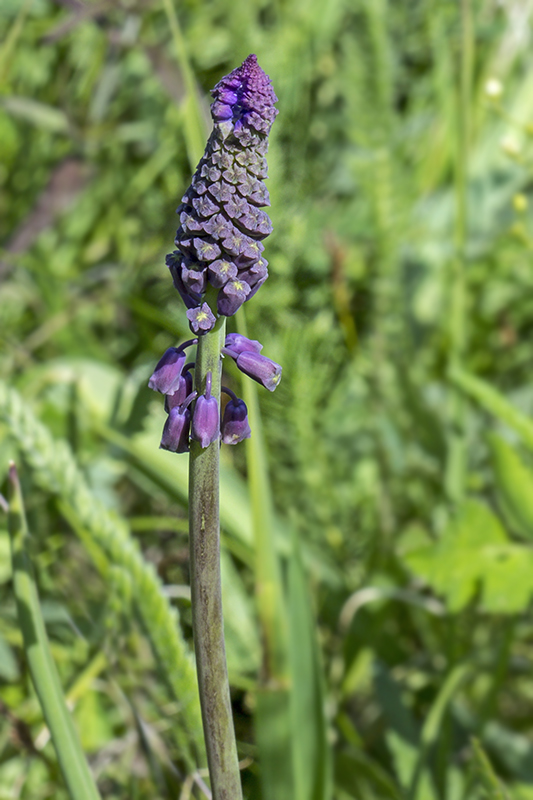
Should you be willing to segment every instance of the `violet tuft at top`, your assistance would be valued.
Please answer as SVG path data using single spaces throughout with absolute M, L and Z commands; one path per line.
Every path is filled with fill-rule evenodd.
M 267 262 L 262 255 L 264 248 L 263 241 L 272 230 L 270 219 L 262 208 L 270 204 L 268 191 L 263 182 L 267 175 L 268 134 L 278 112 L 274 105 L 277 100 L 269 78 L 260 67 L 255 55 L 249 55 L 243 64 L 221 80 L 212 91 L 214 99 L 211 109 L 214 126 L 203 156 L 178 209 L 180 222 L 175 241 L 177 249 L 166 259 L 177 289 L 189 310 L 188 316 L 193 331 L 201 335 L 216 323 L 215 315 L 232 316 L 242 304 L 252 297 L 268 277 Z M 205 296 L 209 286 L 216 290 L 216 301 Z M 212 318 L 206 315 L 205 302 L 211 302 Z

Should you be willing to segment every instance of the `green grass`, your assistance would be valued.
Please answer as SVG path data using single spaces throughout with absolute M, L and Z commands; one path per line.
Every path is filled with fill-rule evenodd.
M 0 6 L 0 483 L 13 457 L 19 465 L 30 531 L 29 549 L 51 652 L 102 799 L 202 797 L 196 766 L 204 767 L 192 659 L 187 536 L 187 458 L 158 451 L 164 409 L 145 383 L 162 351 L 188 335 L 187 319 L 163 262 L 178 225 L 174 214 L 209 130 L 209 88 L 253 51 L 272 80 L 280 102 L 269 154 L 272 233 L 265 246 L 272 277 L 246 308 L 246 329 L 284 369 L 280 387 L 245 398 L 260 424 L 248 445 L 221 449 L 223 584 L 230 683 L 245 797 L 249 800 L 480 800 L 487 797 L 533 798 L 531 558 L 533 270 L 532 253 L 533 83 L 527 12 L 520 4 L 429 2 L 195 0 L 76 6 L 40 0 L 24 4 L 9 0 Z M 68 797 L 33 686 L 17 620 L 6 519 L 0 516 L 0 800 Z M 227 381 L 238 394 L 246 390 L 229 363 Z M 487 93 L 487 81 L 500 81 L 501 95 Z

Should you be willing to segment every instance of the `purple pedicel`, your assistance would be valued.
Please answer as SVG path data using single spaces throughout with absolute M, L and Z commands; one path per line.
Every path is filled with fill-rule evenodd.
M 220 427 L 219 410 L 217 400 L 211 396 L 211 372 L 208 372 L 206 378 L 206 387 L 205 394 L 199 396 L 196 401 L 192 419 L 192 438 L 198 441 L 201 447 L 205 448 L 219 439 L 220 431 Z

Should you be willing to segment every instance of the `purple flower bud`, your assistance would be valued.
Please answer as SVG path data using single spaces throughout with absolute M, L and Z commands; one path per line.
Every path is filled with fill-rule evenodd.
M 186 313 L 192 331 L 197 334 L 201 334 L 212 330 L 216 322 L 216 319 L 209 306 L 207 303 L 203 303 L 201 307 L 189 309 Z
M 243 280 L 236 279 L 234 280 L 229 280 L 222 289 L 218 292 L 217 299 L 217 309 L 220 314 L 226 316 L 232 316 L 245 301 L 250 291 L 249 285 Z
M 152 390 L 157 391 L 166 395 L 172 395 L 179 387 L 180 378 L 183 367 L 186 361 L 186 353 L 180 348 L 170 347 L 164 354 L 158 363 L 149 381 L 148 385 Z
M 170 409 L 163 431 L 160 445 L 160 449 L 164 449 L 172 452 L 183 453 L 189 451 L 189 434 L 191 415 L 189 409 L 181 406 L 177 406 Z
M 240 354 L 244 352 L 254 352 L 258 353 L 262 350 L 263 346 L 258 340 L 251 340 L 244 336 L 237 333 L 231 333 L 226 335 L 225 343 L 225 347 L 231 350 L 233 352 L 227 354 L 235 358 Z
M 183 256 L 177 250 L 175 252 L 166 256 L 166 263 L 172 276 L 174 285 L 181 297 L 187 308 L 193 308 L 199 304 L 201 296 L 188 292 L 183 283 L 181 276 L 181 265 Z
M 209 371 L 206 377 L 206 387 L 205 394 L 201 395 L 197 398 L 193 414 L 192 423 L 192 438 L 198 441 L 201 447 L 205 448 L 219 439 L 220 431 L 220 421 L 218 404 L 216 399 L 211 396 L 211 373 Z
M 226 405 L 224 412 L 221 430 L 222 443 L 233 445 L 238 443 L 251 436 L 251 431 L 248 421 L 246 405 L 242 399 L 237 398 L 235 394 L 223 386 L 223 391 L 230 395 L 230 400 Z
M 278 364 L 270 359 L 258 353 L 248 351 L 244 351 L 237 357 L 236 362 L 237 366 L 242 372 L 261 384 L 270 391 L 274 391 L 281 379 L 282 367 Z

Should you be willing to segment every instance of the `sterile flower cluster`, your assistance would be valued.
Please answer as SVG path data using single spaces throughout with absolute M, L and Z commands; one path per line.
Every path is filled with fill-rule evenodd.
M 264 248 L 262 241 L 272 232 L 271 220 L 261 208 L 270 204 L 268 191 L 262 182 L 267 176 L 268 135 L 277 113 L 274 104 L 277 100 L 268 77 L 259 66 L 255 55 L 250 55 L 241 66 L 220 81 L 212 92 L 215 99 L 211 107 L 214 126 L 203 156 L 178 209 L 181 221 L 174 241 L 178 249 L 166 257 L 174 284 L 188 308 L 187 315 L 193 332 L 199 334 L 212 329 L 217 315 L 232 316 L 242 304 L 253 296 L 268 277 L 267 262 L 262 255 Z M 204 300 L 209 285 L 216 290 L 216 308 Z

